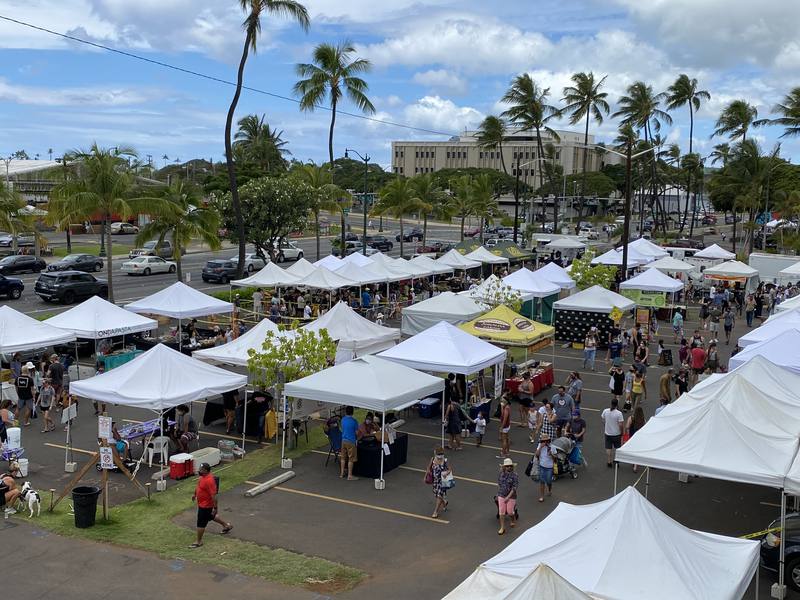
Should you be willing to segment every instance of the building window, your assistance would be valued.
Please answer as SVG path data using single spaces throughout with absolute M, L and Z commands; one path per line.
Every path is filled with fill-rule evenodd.
M 448 158 L 450 158 L 450 153 L 448 150 L 446 153 L 446 158 L 450 159 Z
M 419 158 L 419 152 L 417 151 L 415 151 L 415 158 Z
M 396 149 L 394 154 L 395 158 L 399 158 L 399 153 Z
M 404 158 L 404 152 L 402 149 L 400 152 L 400 158 Z
M 404 168 L 402 167 L 399 168 L 400 174 L 403 174 Z
M 415 167 L 415 171 L 413 172 L 417 173 L 419 172 L 419 168 L 417 167 Z
M 398 167 L 394 167 L 394 173 L 398 173 Z
M 560 160 L 560 151 L 557 151 L 555 154 L 555 158 L 556 160 Z
M 530 154 L 527 150 L 525 153 L 525 159 L 529 159 L 530 158 L 529 154 Z

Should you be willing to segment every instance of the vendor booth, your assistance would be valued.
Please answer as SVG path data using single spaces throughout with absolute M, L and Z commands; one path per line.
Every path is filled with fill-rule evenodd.
M 327 291 L 331 291 L 360 285 L 359 283 L 348 278 L 344 277 L 324 266 L 320 266 L 313 272 L 297 281 L 293 285 L 299 288 L 304 288 L 319 289 Z
M 674 258 L 670 256 L 666 256 L 643 266 L 644 269 L 657 269 L 663 273 L 669 274 L 670 273 L 687 274 L 693 271 L 697 271 L 699 267 Z
M 650 258 L 649 262 L 667 257 L 668 255 L 667 250 L 644 238 L 639 238 L 627 244 L 629 253 Z M 616 249 L 621 252 L 622 250 L 621 246 Z
M 343 263 L 342 259 L 331 254 L 329 254 L 313 263 L 313 266 L 318 267 L 323 267 L 329 270 L 333 271 L 339 268 Z
M 369 355 L 359 357 L 292 382 L 287 383 L 284 390 L 284 397 L 317 402 L 362 408 L 382 414 L 381 440 L 365 440 L 357 446 L 358 458 L 356 464 L 360 474 L 375 478 L 375 489 L 384 489 L 384 472 L 405 463 L 408 440 L 407 434 L 387 429 L 386 413 L 403 409 L 432 394 L 443 392 L 444 380 L 381 358 Z M 288 401 L 283 401 L 284 410 L 288 412 Z
M 563 290 L 573 290 L 576 286 L 575 282 L 564 268 L 553 262 L 550 262 L 534 271 L 534 274 L 557 285 Z
M 800 294 L 784 301 L 776 305 L 775 310 L 775 314 L 779 314 L 794 310 L 800 308 Z
M 521 248 L 513 241 L 508 239 L 504 239 L 499 241 L 496 245 L 491 248 L 490 252 L 495 255 L 509 259 L 512 262 L 516 262 L 528 260 L 532 259 L 532 252 L 529 250 Z
M 503 278 L 502 282 L 520 293 L 524 302 L 521 311 L 523 315 L 547 324 L 552 323 L 552 311 L 553 303 L 558 299 L 561 289 L 560 285 L 556 284 L 526 268 L 523 267 Z
M 402 310 L 401 332 L 405 335 L 413 335 L 423 331 L 442 321 L 446 321 L 454 325 L 464 323 L 486 312 L 487 307 L 468 296 L 448 291 L 407 307 Z
M 523 533 L 502 551 L 481 565 L 480 578 L 473 574 L 446 596 L 444 600 L 478 600 L 520 598 L 562 598 L 562 596 L 536 595 L 522 596 L 510 594 L 541 563 L 546 564 L 572 585 L 593 597 L 618 600 L 656 600 L 693 599 L 740 600 L 757 573 L 759 558 L 759 542 L 692 530 L 675 521 L 655 507 L 632 486 L 610 498 L 590 505 L 575 505 L 562 502 L 543 520 Z M 620 551 L 626 558 L 620 561 Z
M 596 265 L 617 266 L 621 267 L 623 263 L 623 252 L 620 250 L 612 249 L 600 255 L 595 257 L 591 261 L 591 265 Z M 627 257 L 627 268 L 631 269 L 641 265 L 646 264 L 655 260 L 653 257 L 641 255 L 629 249 Z
M 481 243 L 479 239 L 470 237 L 466 237 L 453 247 L 463 255 L 468 254 L 476 250 L 481 247 Z
M 753 268 L 746 264 L 736 260 L 730 260 L 705 269 L 703 272 L 703 277 L 704 281 L 711 285 L 724 286 L 738 284 L 742 286 L 746 293 L 754 292 L 758 284 L 759 278 L 758 270 Z
M 777 331 L 775 337 L 753 344 L 748 345 L 741 351 L 730 358 L 728 365 L 729 371 L 745 364 L 757 356 L 761 356 L 775 364 L 800 373 L 800 354 L 798 350 L 800 346 L 800 330 L 792 328 L 781 331 Z
M 413 258 L 409 261 L 415 265 L 425 268 L 430 274 L 435 275 L 453 273 L 454 269 L 448 265 L 444 265 L 427 256 L 421 255 Z
M 658 314 L 659 318 L 666 319 L 671 318 L 671 314 L 674 307 L 674 294 L 682 290 L 684 286 L 683 282 L 670 277 L 656 268 L 647 270 L 621 283 L 619 287 L 621 295 L 635 302 L 637 306 L 646 307 L 656 311 L 662 310 L 663 314 Z
M 573 237 L 561 237 L 552 239 L 543 245 L 545 251 L 576 251 L 584 250 L 587 246 L 587 244 L 580 240 Z
M 435 274 L 434 270 L 401 257 L 399 257 L 388 267 L 388 271 L 396 274 L 404 275 L 406 279 L 417 279 L 431 276 Z
M 480 262 L 473 260 L 467 258 L 455 249 L 450 249 L 447 253 L 435 260 L 436 263 L 449 267 L 456 270 L 465 270 L 473 268 L 477 268 L 481 266 Z
M 783 269 L 778 272 L 778 277 L 780 285 L 785 285 L 791 283 L 796 283 L 800 282 L 800 262 L 797 262 Z
M 0 307 L 0 355 L 5 356 L 9 363 L 13 353 L 26 350 L 49 347 L 54 345 L 67 343 L 75 340 L 77 336 L 71 331 L 62 329 L 35 319 L 15 310 L 6 304 Z
M 695 265 L 701 271 L 727 261 L 733 260 L 737 257 L 734 253 L 724 249 L 715 243 L 695 253 L 691 256 L 686 258 L 686 262 Z
M 567 581 L 547 565 L 541 563 L 535 567 L 531 573 L 521 580 L 515 577 L 506 576 L 492 571 L 482 564 L 461 584 L 446 596 L 444 600 L 531 600 L 535 599 L 560 600 L 592 600 L 592 597 L 584 593 Z
M 623 313 L 632 310 L 635 306 L 635 302 L 621 295 L 599 286 L 593 286 L 573 295 L 555 302 L 554 307 L 556 339 L 580 343 L 584 341 L 586 334 L 593 325 L 598 331 L 598 339 L 601 346 L 605 345 L 614 322 L 611 317 L 612 312 L 616 309 Z
M 491 252 L 481 245 L 480 247 L 465 255 L 465 258 L 485 264 L 496 265 L 509 263 L 509 259 L 503 256 L 499 256 Z
M 751 329 L 737 340 L 737 345 L 744 348 L 757 343 L 774 338 L 781 333 L 790 329 L 800 329 L 800 311 L 788 311 L 774 315 L 759 327 Z
M 316 268 L 315 266 L 304 258 L 300 258 L 296 261 L 286 269 L 287 272 L 300 278 L 306 277 L 308 275 L 313 272 Z
M 299 280 L 298 276 L 270 261 L 264 267 L 254 274 L 244 279 L 236 280 L 230 282 L 231 286 L 236 287 L 271 288 L 286 287 L 292 285 Z
M 353 264 L 357 266 L 362 267 L 371 265 L 375 264 L 373 260 L 362 253 L 359 252 L 355 252 L 346 256 L 342 259 L 341 266 L 348 264 Z

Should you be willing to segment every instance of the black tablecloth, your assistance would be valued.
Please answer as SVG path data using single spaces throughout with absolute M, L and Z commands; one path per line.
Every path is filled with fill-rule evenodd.
M 203 425 L 207 426 L 216 421 L 225 418 L 222 400 L 220 399 L 208 399 L 206 403 L 202 421 Z
M 357 447 L 358 459 L 354 467 L 354 474 L 359 476 L 377 479 L 380 475 L 382 446 L 375 439 L 364 442 L 359 442 Z M 390 454 L 384 457 L 384 474 L 401 465 L 407 463 L 408 437 L 406 433 L 398 432 L 394 443 L 390 445 Z

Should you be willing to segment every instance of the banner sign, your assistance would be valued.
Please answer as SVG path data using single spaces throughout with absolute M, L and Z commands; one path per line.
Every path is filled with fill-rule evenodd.
M 639 306 L 645 306 L 649 307 L 662 308 L 667 305 L 666 293 L 664 292 L 639 290 L 635 289 L 626 289 L 624 290 L 620 290 L 621 295 L 633 301 Z

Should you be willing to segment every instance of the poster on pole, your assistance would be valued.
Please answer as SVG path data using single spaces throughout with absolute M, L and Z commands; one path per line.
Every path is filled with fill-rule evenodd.
M 61 424 L 66 425 L 77 417 L 77 404 L 70 404 L 69 406 L 63 409 L 61 416 Z
M 105 416 L 98 416 L 98 438 L 105 440 L 112 440 L 112 418 Z
M 114 468 L 113 452 L 111 447 L 99 447 L 100 459 L 100 465 L 101 469 L 110 470 Z
M 495 377 L 494 380 L 494 395 L 495 399 L 500 398 L 502 394 L 503 386 L 504 382 L 503 375 L 503 364 L 496 364 L 494 370 Z

